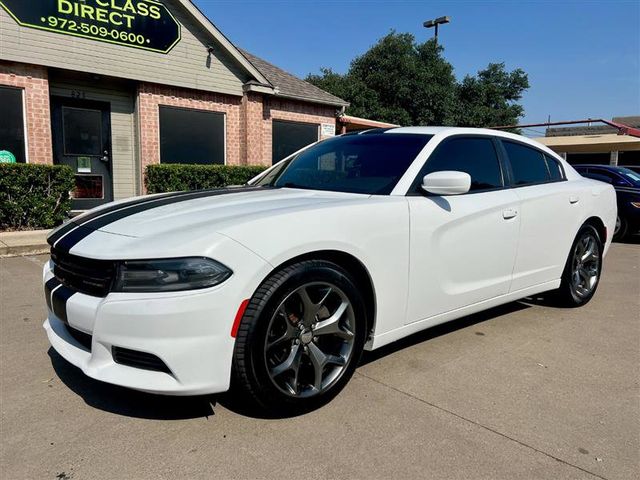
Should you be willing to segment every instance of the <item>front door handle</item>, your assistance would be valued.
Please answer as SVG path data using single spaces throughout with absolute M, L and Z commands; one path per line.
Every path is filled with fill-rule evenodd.
M 504 210 L 503 211 L 503 218 L 505 219 L 509 219 L 513 218 L 517 216 L 518 212 L 516 209 L 512 208 L 508 208 Z
M 569 201 L 571 204 L 575 204 L 579 202 L 579 197 L 575 195 L 569 197 Z
M 103 155 L 100 160 L 105 163 L 107 163 L 109 160 L 109 152 L 106 150 L 104 150 Z

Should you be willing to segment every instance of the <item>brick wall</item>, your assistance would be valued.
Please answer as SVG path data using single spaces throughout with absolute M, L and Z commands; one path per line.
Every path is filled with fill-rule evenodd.
M 226 164 L 230 165 L 251 164 L 271 165 L 272 147 L 272 120 L 284 120 L 318 124 L 326 123 L 335 124 L 335 108 L 283 99 L 269 98 L 256 93 L 246 93 L 242 98 L 228 95 L 209 93 L 145 83 L 141 83 L 138 88 L 139 98 L 138 105 L 140 128 L 140 148 L 142 171 L 148 164 L 160 163 L 159 128 L 159 106 L 164 105 L 226 113 Z
M 141 164 L 143 173 L 147 165 L 160 163 L 159 126 L 159 106 L 163 105 L 226 113 L 226 165 L 241 165 L 241 98 L 235 96 L 197 91 L 146 83 L 140 83 L 138 89 L 138 111 L 140 126 L 140 146 Z
M 26 147 L 29 163 L 49 164 L 53 163 L 49 93 L 48 75 L 46 67 L 2 61 L 0 61 L 0 85 L 15 87 L 23 89 L 26 107 L 24 114 L 26 119 L 27 133 L 27 143 Z

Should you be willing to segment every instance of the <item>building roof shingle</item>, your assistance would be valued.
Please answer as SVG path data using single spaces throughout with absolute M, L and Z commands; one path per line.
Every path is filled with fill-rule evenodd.
M 323 90 L 307 82 L 302 80 L 274 65 L 244 50 L 238 49 L 249 61 L 278 91 L 279 96 L 305 101 L 342 107 L 350 105 L 346 101 Z

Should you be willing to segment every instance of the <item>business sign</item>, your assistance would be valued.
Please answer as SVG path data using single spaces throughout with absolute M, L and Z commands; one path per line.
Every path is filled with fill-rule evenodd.
M 324 137 L 331 136 L 335 136 L 335 134 L 336 128 L 335 123 L 328 124 L 325 123 L 321 124 L 321 136 Z
M 181 39 L 181 26 L 166 7 L 161 3 L 155 0 L 0 0 L 0 4 L 19 25 L 26 27 L 96 40 L 126 46 L 167 54 Z

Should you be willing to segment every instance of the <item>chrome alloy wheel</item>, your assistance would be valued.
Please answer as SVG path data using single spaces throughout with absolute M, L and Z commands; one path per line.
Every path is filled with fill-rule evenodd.
M 269 376 L 276 387 L 287 395 L 300 398 L 314 396 L 325 391 L 335 384 L 344 372 L 353 353 L 356 325 L 353 307 L 344 292 L 334 285 L 326 282 L 315 282 L 303 285 L 294 290 L 281 302 L 271 319 L 268 327 L 264 349 L 265 362 Z
M 576 295 L 581 298 L 586 297 L 593 292 L 597 284 L 600 271 L 600 263 L 601 261 L 597 238 L 591 233 L 587 233 L 576 244 L 572 261 L 571 285 Z

